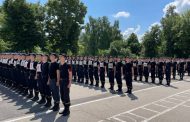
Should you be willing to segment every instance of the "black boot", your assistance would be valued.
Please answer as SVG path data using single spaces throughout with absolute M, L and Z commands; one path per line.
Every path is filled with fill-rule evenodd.
M 70 114 L 70 105 L 64 105 L 65 107 L 65 108 L 62 112 L 58 113 L 63 115 L 61 116 L 69 116 Z
M 114 90 L 114 86 L 112 84 L 109 89 L 112 91 Z
M 155 79 L 152 79 L 152 83 L 155 83 Z
M 58 111 L 60 109 L 59 104 L 58 102 L 54 102 L 54 106 L 48 110 Z
M 88 80 L 86 80 L 85 84 L 88 84 Z
M 96 81 L 96 83 L 95 87 L 99 87 L 99 81 Z
M 129 90 L 124 93 L 132 94 L 132 90 L 129 88 L 127 89 Z
M 137 76 L 136 77 L 135 75 L 134 80 L 137 81 Z
M 120 85 L 118 85 L 118 90 L 115 91 L 119 92 L 122 92 L 122 86 Z
M 128 94 L 132 94 L 132 90 L 130 88 Z
M 84 84 L 84 79 L 82 79 L 81 82 L 82 83 Z
M 141 75 L 139 81 L 142 81 L 142 77 Z
M 90 85 L 93 86 L 94 84 L 92 80 Z
M 159 84 L 162 85 L 162 80 L 161 81 L 160 79 Z
M 20 87 L 19 95 L 20 93 L 21 95 L 24 91 L 24 88 L 22 87 Z
M 44 104 L 46 102 L 45 97 L 44 95 L 41 95 L 41 100 L 36 103 L 40 104 Z
M 52 98 L 47 96 L 46 99 L 47 102 L 46 103 L 44 106 L 48 108 L 52 106 L 51 101 Z
M 101 88 L 105 88 L 105 81 L 103 81 L 101 87 Z
M 145 78 L 145 82 L 149 83 L 148 82 L 148 78 Z
M 168 81 L 167 80 L 167 85 L 170 86 L 170 82 Z
M 39 94 L 40 93 L 35 91 L 35 96 L 30 100 L 34 101 L 38 101 L 39 99 L 38 93 Z
M 26 96 L 28 95 L 28 89 L 24 88 L 23 94 L 21 95 Z
M 33 98 L 33 91 L 31 89 L 29 92 L 29 95 L 26 97 L 30 99 L 31 98 Z

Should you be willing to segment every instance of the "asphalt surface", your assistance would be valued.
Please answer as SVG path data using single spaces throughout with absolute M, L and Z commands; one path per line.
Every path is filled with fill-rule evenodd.
M 30 121 L 39 122 L 99 122 L 139 122 L 143 121 L 145 122 L 149 121 L 154 122 L 190 122 L 190 77 L 185 76 L 183 81 L 172 80 L 172 86 L 168 87 L 164 85 L 157 85 L 149 83 L 139 82 L 133 82 L 134 86 L 134 91 L 132 95 L 124 94 L 112 93 L 108 90 L 109 84 L 107 81 L 106 85 L 106 89 L 97 88 L 81 84 L 73 83 L 71 89 L 71 100 L 72 104 L 71 109 L 71 115 L 68 117 L 63 117 L 56 112 L 49 111 L 41 105 L 31 101 L 5 87 L 0 84 L 0 122 L 26 122 Z M 61 104 L 61 110 L 64 108 Z M 124 87 L 125 85 L 125 81 L 123 81 Z M 123 89 L 126 91 L 126 88 Z

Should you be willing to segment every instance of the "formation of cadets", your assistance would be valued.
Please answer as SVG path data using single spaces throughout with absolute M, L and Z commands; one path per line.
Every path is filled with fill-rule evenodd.
M 122 80 L 124 79 L 126 83 L 127 89 L 126 93 L 131 94 L 133 86 L 131 81 L 139 81 L 150 82 L 155 83 L 157 77 L 161 85 L 165 77 L 168 86 L 170 85 L 171 79 L 176 79 L 176 75 L 179 75 L 179 80 L 183 80 L 184 74 L 186 71 L 190 77 L 190 59 L 173 59 L 169 58 L 151 59 L 141 59 L 123 58 L 103 57 L 71 56 L 67 56 L 63 54 L 58 55 L 54 53 L 49 55 L 41 54 L 25 54 L 5 53 L 0 55 L 0 82 L 30 99 L 36 101 L 40 104 L 44 104 L 45 107 L 51 107 L 50 109 L 57 112 L 59 109 L 60 98 L 65 108 L 60 114 L 66 116 L 70 114 L 70 97 L 69 95 L 71 83 L 72 82 L 80 83 L 96 87 L 101 87 L 103 90 L 105 87 L 105 83 L 107 76 L 109 81 L 111 91 L 114 91 L 115 81 L 116 81 L 118 89 L 115 91 L 122 92 L 123 85 Z M 54 104 L 53 107 L 51 102 L 53 97 Z

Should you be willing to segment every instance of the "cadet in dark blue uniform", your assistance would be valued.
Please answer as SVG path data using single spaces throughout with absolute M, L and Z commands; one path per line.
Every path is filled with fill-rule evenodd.
M 187 62 L 187 71 L 189 77 L 190 75 L 190 59 L 188 59 Z
M 133 70 L 133 64 L 132 64 L 130 59 L 126 58 L 125 71 L 125 75 L 124 73 L 127 87 L 128 90 L 124 93 L 132 94 L 133 85 L 132 84 L 132 79 L 134 71 Z
M 143 73 L 145 78 L 145 82 L 148 82 L 149 74 L 149 64 L 146 60 L 143 64 Z
M 24 66 L 26 57 L 25 54 L 21 54 L 21 59 L 20 63 L 21 71 L 21 84 L 22 82 L 21 86 L 22 86 L 21 90 L 21 94 L 25 96 L 26 94 L 26 86 L 27 88 L 25 77 L 25 70 Z
M 118 89 L 117 92 L 122 92 L 122 74 L 123 70 L 122 66 L 123 68 L 122 64 L 123 65 L 120 58 L 117 58 L 116 66 L 115 75 L 116 80 L 118 85 Z
M 179 68 L 179 72 L 180 80 L 183 80 L 184 74 L 185 64 L 183 60 L 181 59 L 180 58 L 179 66 L 178 70 Z
M 170 60 L 168 59 L 166 60 L 165 71 L 166 77 L 167 85 L 170 86 L 171 78 L 172 64 Z
M 57 60 L 58 56 L 56 54 L 52 53 L 50 56 L 51 64 L 50 62 L 49 71 L 49 78 L 48 83 L 50 86 L 51 91 L 54 102 L 54 106 L 51 108 L 50 109 L 50 110 L 57 111 L 59 110 L 59 104 L 60 100 L 59 89 L 60 80 L 60 76 L 59 63 L 58 65 Z
M 44 104 L 46 102 L 45 97 L 45 90 L 44 85 L 45 87 L 45 82 L 43 82 L 42 77 L 42 56 L 43 55 L 39 54 L 37 56 L 38 63 L 36 69 L 36 77 L 38 85 L 39 91 L 41 96 L 41 100 L 37 102 L 40 104 Z
M 36 55 L 35 54 L 31 54 L 30 57 L 30 61 L 31 59 L 30 64 L 30 76 L 29 87 L 30 95 L 33 96 L 33 90 L 35 94 L 35 95 L 32 99 L 33 101 L 37 101 L 39 98 L 38 94 L 39 96 L 39 91 L 37 85 L 37 80 L 35 79 L 36 73 L 37 62 L 35 61 Z
M 88 69 L 89 71 L 88 67 L 89 69 L 88 64 L 88 57 L 85 56 L 83 61 L 84 69 L 84 75 L 86 82 L 85 80 L 85 84 L 89 84 L 89 76 Z
M 78 82 L 80 83 L 84 83 L 84 70 L 83 61 L 83 57 L 81 56 L 79 61 L 78 68 Z
M 133 64 L 134 76 L 134 80 L 137 81 L 138 71 L 138 61 L 137 60 L 133 60 Z
M 108 76 L 108 66 L 109 60 L 107 56 L 105 58 L 105 64 L 107 76 L 106 74 L 107 78 Z
M 143 64 L 142 60 L 139 60 L 138 63 L 138 71 L 139 77 L 139 81 L 142 81 L 143 73 Z
M 176 59 L 173 59 L 172 64 L 172 69 L 173 79 L 177 79 L 176 78 L 177 65 Z
M 89 60 L 88 59 L 89 71 L 88 69 L 89 74 L 90 84 L 92 87 L 94 83 L 93 84 L 94 80 L 93 75 L 93 60 L 91 56 Z
M 79 68 L 79 64 L 80 58 L 81 57 L 77 56 L 76 61 L 76 66 L 77 78 L 77 83 L 79 80 L 79 75 L 80 77 Z
M 27 98 L 33 98 L 33 89 L 35 92 L 34 85 L 35 85 L 37 81 L 35 80 L 36 70 L 37 62 L 35 62 L 36 55 L 34 54 L 30 54 L 30 58 L 29 69 L 29 81 L 28 81 L 29 95 L 28 94 Z M 36 100 L 38 97 L 36 93 L 36 95 Z
M 105 88 L 105 76 L 106 68 L 106 64 L 104 60 L 103 61 L 103 57 L 101 57 L 100 60 L 100 78 L 101 84 L 101 88 Z
M 52 97 L 51 96 L 51 92 L 50 88 L 48 84 L 48 80 L 49 74 L 48 75 L 49 71 L 49 65 L 50 67 L 48 60 L 49 56 L 44 54 L 42 58 L 43 62 L 41 66 L 41 71 L 42 69 L 41 73 L 42 77 L 41 75 L 42 79 L 42 88 L 44 92 L 44 95 L 46 99 L 46 104 L 43 105 L 46 107 L 51 107 L 51 101 Z
M 77 73 L 76 68 L 76 57 L 72 57 L 72 71 L 73 77 L 73 81 L 76 82 Z
M 112 57 L 110 57 L 108 65 L 109 74 L 108 72 L 109 76 L 109 78 L 110 88 L 109 88 L 112 92 L 114 89 L 114 84 L 115 70 L 115 61 L 114 63 Z
M 151 74 L 152 83 L 155 83 L 155 76 L 156 64 L 155 59 L 152 59 L 151 64 L 150 62 L 151 68 L 150 66 Z
M 164 71 L 164 65 L 163 61 L 160 60 L 158 64 L 158 71 L 159 83 L 162 84 Z
M 125 74 L 125 66 L 126 62 L 124 57 L 122 60 L 123 71 L 122 74 Z M 125 75 L 123 75 L 123 79 L 125 79 Z M 137 73 L 138 75 L 138 70 Z
M 93 63 L 93 69 L 94 77 L 96 82 L 95 86 L 98 87 L 99 87 L 99 73 L 98 75 L 99 71 L 99 62 L 97 57 L 95 57 L 95 59 Z
M 68 116 L 70 113 L 70 104 L 71 106 L 70 99 L 70 91 L 72 76 L 72 70 L 71 66 L 66 63 L 65 62 L 65 58 L 66 58 L 65 54 L 62 54 L 60 58 L 60 81 L 61 79 L 60 84 L 60 89 L 61 99 L 63 104 L 65 108 L 62 112 L 59 113 L 62 114 L 64 116 Z

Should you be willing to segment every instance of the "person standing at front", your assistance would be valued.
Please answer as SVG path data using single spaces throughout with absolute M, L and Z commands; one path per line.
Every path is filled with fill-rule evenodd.
M 50 87 L 52 94 L 52 96 L 54 101 L 54 105 L 51 109 L 50 107 L 50 110 L 57 111 L 58 111 L 60 107 L 59 106 L 60 98 L 59 91 L 60 75 L 59 64 L 57 62 L 57 55 L 53 53 L 50 56 L 51 64 L 50 62 L 49 71 L 49 77 L 48 84 Z
M 64 110 L 61 112 L 59 113 L 62 114 L 64 116 L 68 116 L 70 113 L 70 90 L 72 78 L 72 69 L 70 65 L 69 65 L 65 62 L 66 56 L 67 55 L 63 54 L 60 57 L 60 68 L 59 66 L 60 74 L 60 89 L 61 99 L 64 106 Z

